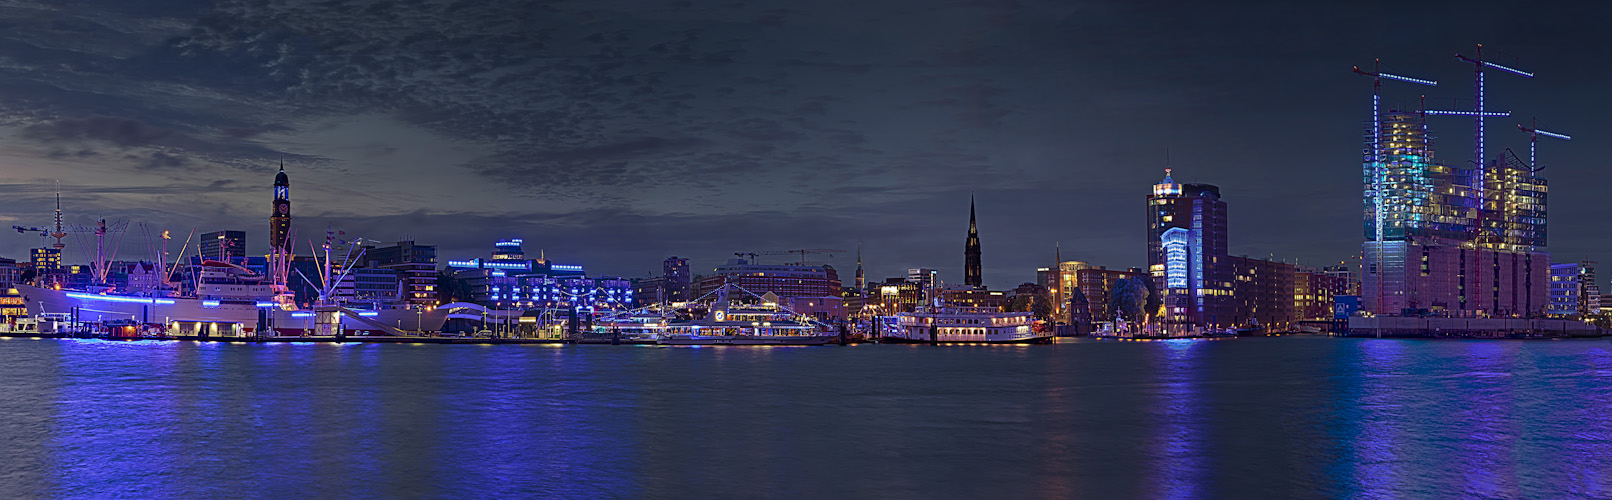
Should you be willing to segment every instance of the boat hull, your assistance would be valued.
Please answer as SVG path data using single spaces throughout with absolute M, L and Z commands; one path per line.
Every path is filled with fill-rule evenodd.
M 825 345 L 835 340 L 838 336 L 746 336 L 742 335 L 728 336 L 703 336 L 678 335 L 659 338 L 656 344 L 663 345 L 767 345 L 808 346 Z
M 181 330 L 194 330 L 205 323 L 208 336 L 254 336 L 260 310 L 267 311 L 271 328 L 282 334 L 297 335 L 312 332 L 315 326 L 310 311 L 289 311 L 276 308 L 259 308 L 252 304 L 218 303 L 191 298 L 163 297 L 157 298 L 104 296 L 82 292 L 48 289 L 19 284 L 15 287 L 25 300 L 29 315 L 77 312 L 80 321 L 97 323 L 118 320 L 131 320 L 144 324 L 174 325 L 182 322 Z M 348 335 L 381 334 L 385 333 L 367 322 L 376 322 L 404 330 L 440 331 L 445 321 L 445 311 L 438 309 L 422 312 L 406 309 L 384 309 L 365 313 L 370 316 L 362 320 L 344 314 L 342 324 Z
M 1055 336 L 1043 336 L 1008 339 L 962 340 L 939 339 L 934 341 L 927 339 L 917 339 L 898 336 L 888 336 L 877 339 L 879 343 L 896 344 L 941 344 L 954 345 L 977 344 L 1050 344 L 1055 342 Z

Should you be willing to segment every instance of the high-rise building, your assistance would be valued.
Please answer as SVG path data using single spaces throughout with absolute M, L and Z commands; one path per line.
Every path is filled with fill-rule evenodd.
M 673 256 L 666 259 L 663 263 L 663 272 L 661 284 L 663 288 L 661 296 L 665 301 L 673 303 L 686 302 L 693 299 L 690 295 L 692 288 L 692 278 L 689 268 L 688 259 Z
M 965 246 L 964 284 L 968 286 L 979 287 L 983 286 L 982 276 L 980 243 L 977 232 L 974 201 L 971 195 L 970 208 L 970 219 L 968 233 Z
M 281 251 L 291 251 L 288 241 L 291 221 L 288 178 L 282 161 L 279 172 L 276 176 L 273 185 L 274 198 L 270 221 L 270 252 Z
M 246 252 L 246 232 L 240 231 L 223 230 L 203 234 L 200 238 L 200 255 L 203 259 L 227 262 L 238 262 L 244 259 Z
M 1423 113 L 1391 111 L 1382 116 L 1382 164 L 1383 186 L 1382 200 L 1383 238 L 1388 241 L 1398 241 L 1410 238 L 1444 238 L 1466 240 L 1475 235 L 1478 225 L 1478 205 L 1470 181 L 1473 170 L 1441 164 L 1435 161 L 1432 138 Z M 1377 199 L 1372 195 L 1374 154 L 1371 127 L 1368 123 L 1366 140 L 1364 178 L 1366 193 L 1364 201 L 1364 230 L 1366 239 L 1374 241 L 1376 237 Z
M 1230 299 L 1232 288 L 1231 266 L 1227 260 L 1227 226 L 1226 203 L 1221 200 L 1219 188 L 1208 184 L 1180 184 L 1173 180 L 1172 169 L 1166 168 L 1166 177 L 1153 187 L 1147 198 L 1149 271 L 1158 290 L 1164 295 L 1165 321 L 1218 327 L 1235 325 Z

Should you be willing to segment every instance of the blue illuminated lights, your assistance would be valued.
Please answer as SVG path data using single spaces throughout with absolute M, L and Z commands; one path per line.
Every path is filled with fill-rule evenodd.
M 568 265 L 554 264 L 556 265 L 551 265 L 551 269 L 561 271 L 584 271 L 583 266 L 579 265 Z
M 312 317 L 315 315 L 311 312 L 294 312 L 290 314 L 293 317 L 298 317 L 303 318 Z
M 1481 62 L 1484 66 L 1509 72 L 1529 78 L 1533 78 L 1534 74 L 1505 66 L 1487 61 Z
M 74 292 L 68 292 L 65 295 L 71 298 L 86 300 L 94 300 L 112 302 L 139 303 L 143 304 L 166 305 L 171 305 L 175 303 L 172 299 L 157 299 L 93 294 Z
M 1162 244 L 1165 253 L 1166 269 L 1166 288 L 1188 288 L 1188 247 L 1190 236 L 1189 231 L 1181 228 L 1171 228 L 1161 235 Z
M 369 317 L 373 317 L 378 316 L 378 312 L 371 311 L 358 312 L 358 316 Z
M 204 300 L 201 304 L 205 307 L 216 307 L 220 306 L 220 301 L 214 300 Z
M 1540 135 L 1567 140 L 1571 140 L 1570 136 L 1564 134 L 1560 134 L 1537 129 L 1533 131 Z
M 1386 73 L 1378 73 L 1378 76 L 1389 79 L 1431 86 L 1437 86 L 1437 81 L 1419 79 L 1410 77 L 1403 76 Z
M 278 305 L 273 302 L 256 302 L 254 306 L 261 308 L 270 308 L 275 307 Z
M 1422 112 L 1427 115 L 1462 116 L 1506 117 L 1510 116 L 1510 111 L 1498 112 L 1482 111 L 1484 112 L 1472 111 L 1446 110 L 1427 110 Z

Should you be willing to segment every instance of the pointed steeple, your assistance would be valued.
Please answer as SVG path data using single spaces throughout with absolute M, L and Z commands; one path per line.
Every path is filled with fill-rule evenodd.
M 858 242 L 857 249 L 857 267 L 855 273 L 855 279 L 858 296 L 865 296 L 866 284 L 862 261 L 861 242 Z
M 965 246 L 965 256 L 964 285 L 978 288 L 983 286 L 981 274 L 980 243 L 977 231 L 974 197 L 971 193 L 970 206 L 970 220 L 967 239 Z

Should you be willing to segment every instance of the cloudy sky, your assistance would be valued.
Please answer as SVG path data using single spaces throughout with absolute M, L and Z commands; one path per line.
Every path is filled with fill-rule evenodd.
M 6 224 L 47 225 L 58 188 L 72 225 L 107 217 L 131 221 L 120 257 L 146 255 L 140 222 L 181 235 L 227 228 L 248 230 L 251 250 L 264 252 L 272 177 L 282 158 L 290 175 L 300 245 L 331 227 L 381 241 L 409 238 L 439 245 L 442 258 L 484 257 L 497 237 L 518 237 L 556 261 L 584 264 L 595 274 L 646 276 L 668 255 L 689 257 L 698 272 L 738 251 L 862 247 L 872 276 L 896 276 L 909 267 L 938 267 L 947 281 L 960 281 L 970 193 L 977 197 L 986 284 L 1005 288 L 1031 279 L 1061 241 L 1063 257 L 1119 268 L 1145 264 L 1143 197 L 1170 157 L 1179 181 L 1217 183 L 1229 205 L 1231 253 L 1325 265 L 1359 253 L 1361 135 L 1371 82 L 1348 71 L 1380 57 L 1386 70 L 1441 81 L 1436 89 L 1389 83 L 1388 101 L 1413 105 L 1423 91 L 1432 107 L 1471 106 L 1471 68 L 1452 57 L 1484 42 L 1487 53 L 1538 78 L 1490 75 L 1489 108 L 1514 111 L 1515 118 L 1490 121 L 1490 149 L 1529 146 L 1513 125 L 1533 119 L 1576 140 L 1541 145 L 1550 193 L 1550 245 L 1557 259 L 1611 259 L 1604 219 L 1607 160 L 1592 153 L 1611 136 L 1604 28 L 1612 9 L 1561 4 L 1441 2 L 1081 2 L 905 0 L 844 2 L 420 0 L 60 1 L 0 0 L 0 216 Z M 1469 161 L 1471 121 L 1435 117 L 1441 159 Z M 24 258 L 39 236 L 12 233 L 0 242 L 0 255 Z M 823 257 L 849 277 L 854 254 Z

